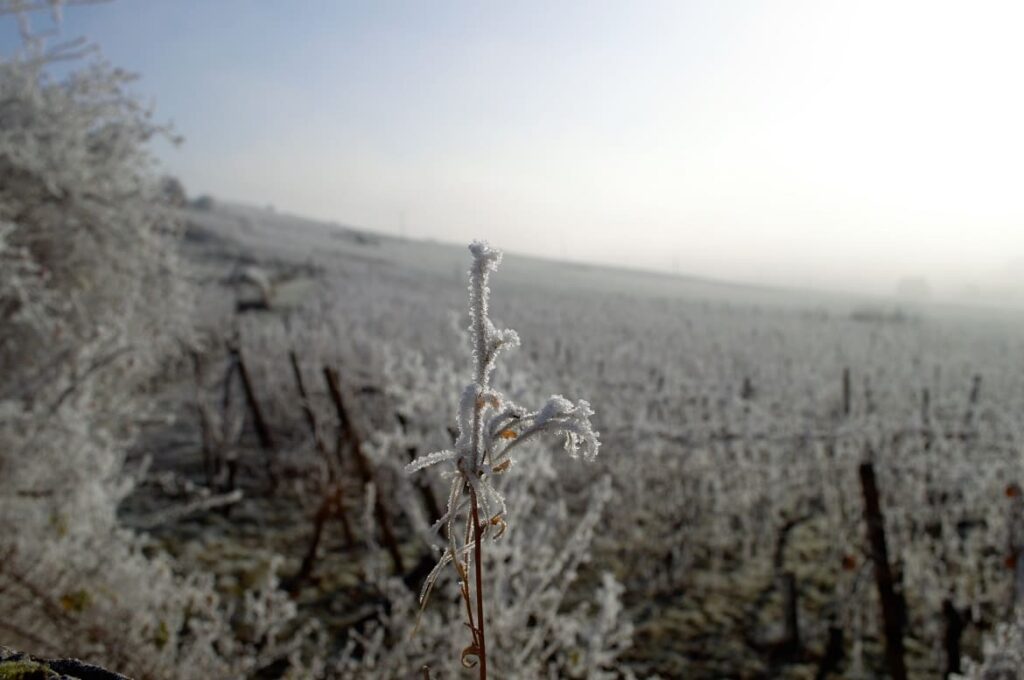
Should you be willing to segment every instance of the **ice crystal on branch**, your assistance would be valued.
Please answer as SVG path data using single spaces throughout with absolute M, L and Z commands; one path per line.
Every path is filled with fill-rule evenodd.
M 554 395 L 539 409 L 532 412 L 514 403 L 489 384 L 501 349 L 516 347 L 520 341 L 514 330 L 497 330 L 489 316 L 489 278 L 501 262 L 502 252 L 482 242 L 474 242 L 469 248 L 473 258 L 470 274 L 470 331 L 473 350 L 473 380 L 463 390 L 458 411 L 458 435 L 454 451 L 438 451 L 419 458 L 408 465 L 407 470 L 411 472 L 442 462 L 452 460 L 460 478 L 453 484 L 453 496 L 461 497 L 462 488 L 454 488 L 463 483 L 471 485 L 488 499 L 501 498 L 490 480 L 512 463 L 511 452 L 524 442 L 543 434 L 564 436 L 566 449 L 573 458 L 582 453 L 585 460 L 594 460 L 601 442 L 589 419 L 593 412 L 588 402 L 581 400 L 574 404 L 560 395 Z M 448 519 L 459 507 L 453 505 L 448 508 Z

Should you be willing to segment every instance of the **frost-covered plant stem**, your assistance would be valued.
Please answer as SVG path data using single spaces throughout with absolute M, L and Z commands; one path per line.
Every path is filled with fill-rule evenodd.
M 461 664 L 468 669 L 478 665 L 480 680 L 486 680 L 487 674 L 483 573 L 483 538 L 488 528 L 497 527 L 490 540 L 498 540 L 504 532 L 506 509 L 504 496 L 493 486 L 492 479 L 510 468 L 513 463 L 510 453 L 519 445 L 544 433 L 564 435 L 566 449 L 572 458 L 582 453 L 585 460 L 593 460 L 601 443 L 588 418 L 593 413 L 585 400 L 574 404 L 560 396 L 552 396 L 541 409 L 531 412 L 513 403 L 489 384 L 500 350 L 519 344 L 515 331 L 496 329 L 488 315 L 488 278 L 501 261 L 501 252 L 477 241 L 469 247 L 474 259 L 470 272 L 470 330 L 473 347 L 473 381 L 462 391 L 458 413 L 459 434 L 454 449 L 432 453 L 410 463 L 406 470 L 412 472 L 440 462 L 451 461 L 455 467 L 446 512 L 434 526 L 445 528 L 448 547 L 427 579 L 421 594 L 421 602 L 425 602 L 443 567 L 452 561 L 459 576 L 460 592 L 465 604 L 467 622 L 472 634 L 472 643 L 462 651 Z M 457 517 L 462 517 L 466 524 L 461 546 L 458 541 Z M 470 594 L 470 552 L 472 556 L 474 598 Z
M 486 643 L 484 608 L 482 551 L 481 539 L 482 533 L 479 518 L 479 511 L 476 493 L 470 486 L 471 504 L 474 538 L 475 580 L 475 588 L 477 615 L 477 641 L 480 676 L 481 680 L 487 680 L 487 666 Z
M 472 458 L 473 466 L 468 474 L 463 470 L 463 475 L 470 498 L 471 528 L 473 540 L 476 617 L 476 626 L 470 614 L 468 624 L 473 633 L 475 653 L 479 663 L 479 676 L 481 680 L 487 679 L 486 631 L 484 607 L 482 529 L 479 517 L 479 505 L 475 483 L 479 475 L 485 452 L 480 451 L 480 426 L 483 404 L 478 396 L 473 403 Z M 486 258 L 477 257 L 474 262 L 471 280 L 471 294 L 470 298 L 474 344 L 475 374 L 475 386 L 486 391 L 489 381 L 488 363 L 492 363 L 498 347 L 489 348 L 487 341 L 487 309 L 488 295 L 487 282 L 489 267 Z M 471 606 L 467 598 L 467 609 Z

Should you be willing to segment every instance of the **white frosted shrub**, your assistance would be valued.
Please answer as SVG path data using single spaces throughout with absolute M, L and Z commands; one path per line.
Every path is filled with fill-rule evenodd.
M 48 52 L 34 39 L 22 51 L 0 60 L 0 328 L 0 599 L 0 635 L 5 643 L 40 655 L 81 657 L 140 678 L 239 677 L 270 661 L 296 652 L 286 631 L 295 609 L 270 581 L 236 604 L 219 601 L 208 578 L 181 573 L 169 559 L 146 548 L 146 539 L 120 527 L 116 509 L 135 482 L 125 469 L 125 455 L 141 419 L 153 415 L 148 388 L 180 340 L 188 340 L 187 295 L 177 282 L 174 253 L 177 222 L 164 203 L 146 142 L 163 131 L 125 90 L 131 78 L 97 59 L 86 60 L 62 79 L 51 75 L 52 60 L 73 56 L 67 51 Z M 248 624 L 248 632 L 238 633 L 231 624 L 232 616 Z M 19 3 L 4 2 L 1 10 L 19 10 Z

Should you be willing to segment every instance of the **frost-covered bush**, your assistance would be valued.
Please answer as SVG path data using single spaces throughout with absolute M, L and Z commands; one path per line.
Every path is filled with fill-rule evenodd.
M 0 612 L 0 634 L 5 642 L 42 655 L 80 656 L 140 678 L 236 677 L 295 651 L 288 628 L 295 608 L 277 589 L 271 570 L 267 583 L 236 604 L 219 601 L 208 577 L 186 574 L 118 522 L 117 509 L 136 479 L 125 467 L 125 454 L 143 417 L 160 417 L 147 395 L 180 342 L 188 339 L 188 295 L 180 284 L 174 253 L 178 222 L 167 204 L 146 142 L 165 131 L 126 89 L 131 78 L 74 43 L 47 50 L 41 40 L 29 39 L 23 50 L 0 59 L 0 328 Z M 80 60 L 67 75 L 57 78 L 50 65 L 69 58 Z M 14 0 L 0 4 L 4 14 L 29 7 Z M 19 14 L 27 36 L 28 18 Z

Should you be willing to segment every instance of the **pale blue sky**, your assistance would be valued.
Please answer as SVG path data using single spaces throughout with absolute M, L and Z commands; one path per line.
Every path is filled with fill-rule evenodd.
M 376 229 L 461 242 L 482 236 L 509 250 L 641 266 L 749 281 L 888 291 L 904 275 L 927 275 L 938 290 L 958 290 L 967 284 L 1001 285 L 1019 276 L 1007 266 L 1024 255 L 1024 96 L 1019 84 L 1024 57 L 1024 15 L 1015 3 L 677 2 L 297 2 L 197 0 L 118 0 L 112 4 L 68 9 L 63 34 L 93 37 L 112 61 L 144 76 L 137 87 L 188 141 L 180 150 L 160 149 L 164 162 L 195 193 L 202 192 Z M 0 37 L 0 47 L 10 48 L 10 32 Z

